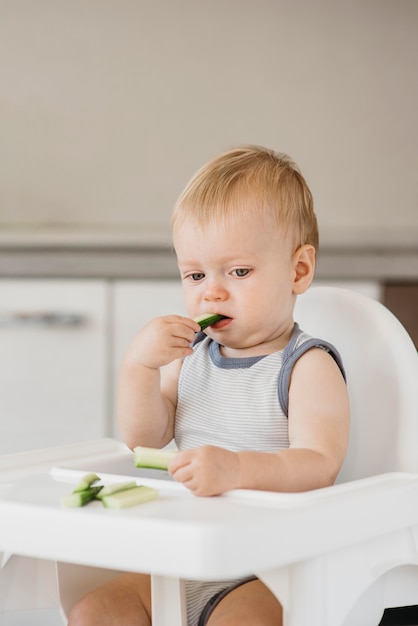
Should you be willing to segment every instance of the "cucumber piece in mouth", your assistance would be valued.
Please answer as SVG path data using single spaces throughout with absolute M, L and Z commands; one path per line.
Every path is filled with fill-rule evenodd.
M 219 314 L 208 313 L 195 317 L 194 319 L 200 326 L 202 331 L 208 327 L 223 319 L 227 319 L 227 316 L 221 315 Z

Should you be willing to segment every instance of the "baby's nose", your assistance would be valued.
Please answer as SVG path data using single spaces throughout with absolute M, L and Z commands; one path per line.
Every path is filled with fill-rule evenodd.
M 206 301 L 222 301 L 228 298 L 228 292 L 226 288 L 222 284 L 220 281 L 212 281 L 207 283 L 204 296 Z

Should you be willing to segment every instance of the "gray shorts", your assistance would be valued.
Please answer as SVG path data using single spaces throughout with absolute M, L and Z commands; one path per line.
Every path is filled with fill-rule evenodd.
M 223 589 L 217 593 L 212 596 L 206 604 L 203 609 L 198 622 L 198 626 L 206 626 L 208 620 L 216 606 L 220 603 L 222 599 L 226 597 L 229 593 L 242 585 L 257 579 L 257 576 L 251 576 Z

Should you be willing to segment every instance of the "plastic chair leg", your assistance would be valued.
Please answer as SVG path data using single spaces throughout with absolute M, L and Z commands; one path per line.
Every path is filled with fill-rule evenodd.
M 15 555 L 8 555 L 2 554 L 0 565 L 0 612 L 7 611 L 59 607 L 59 601 L 56 563 L 52 561 Z
M 172 626 L 187 626 L 185 599 L 184 582 L 179 579 L 152 575 L 151 580 L 152 604 L 152 622 L 153 626 L 165 626 L 169 624 Z

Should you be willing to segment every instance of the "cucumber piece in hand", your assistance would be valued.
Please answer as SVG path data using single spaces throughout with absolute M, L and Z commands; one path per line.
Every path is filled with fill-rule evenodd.
M 136 487 L 126 489 L 112 494 L 106 495 L 100 499 L 104 506 L 111 509 L 122 509 L 138 505 L 148 501 L 156 499 L 158 495 L 158 491 L 150 487 L 142 486 L 134 486 Z
M 210 313 L 206 313 L 193 319 L 200 325 L 202 331 L 208 327 L 223 319 L 225 319 L 228 317 L 223 315 Z
M 135 466 L 138 467 L 154 469 L 167 470 L 169 462 L 175 457 L 178 452 L 177 450 L 160 449 L 138 446 L 133 449 L 134 455 Z

